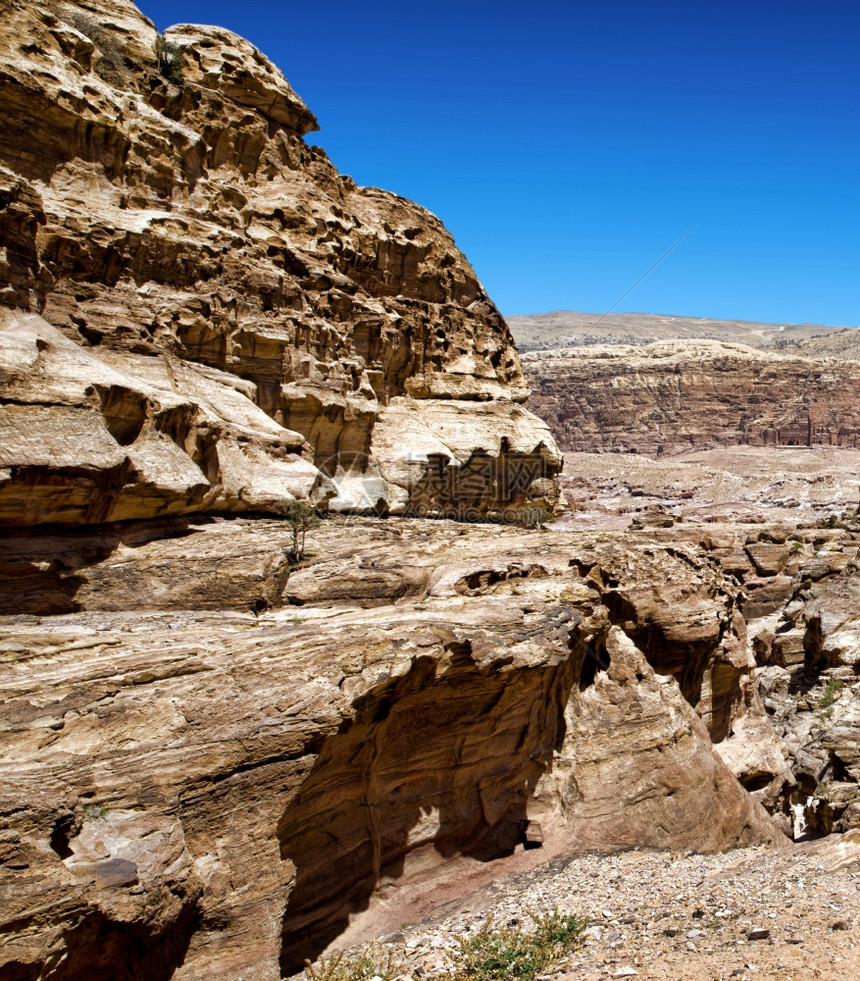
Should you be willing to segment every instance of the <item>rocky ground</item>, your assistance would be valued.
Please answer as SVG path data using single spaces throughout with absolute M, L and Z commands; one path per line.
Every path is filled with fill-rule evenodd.
M 571 510 L 560 520 L 561 527 L 625 527 L 642 512 L 660 511 L 681 520 L 715 523 L 758 524 L 770 521 L 784 521 L 794 525 L 816 522 L 832 514 L 856 507 L 860 498 L 860 451 L 842 447 L 766 447 L 740 446 L 696 451 L 656 459 L 636 454 L 566 453 L 563 480 Z
M 560 981 L 589 981 L 617 977 L 637 977 L 671 981 L 723 981 L 728 978 L 797 980 L 854 978 L 860 966 L 860 942 L 857 925 L 857 898 L 860 887 L 860 838 L 856 833 L 776 850 L 751 849 L 714 855 L 635 851 L 606 856 L 557 857 L 535 870 L 499 879 L 420 924 L 405 923 L 382 939 L 414 976 L 433 975 L 449 969 L 459 936 L 469 936 L 491 915 L 498 926 L 528 921 L 528 912 L 539 914 L 554 908 L 588 919 L 583 945 L 551 973 Z
M 584 947 L 563 966 L 569 976 L 719 977 L 852 975 L 852 897 L 860 828 L 860 525 L 852 519 L 860 452 L 783 451 L 807 443 L 860 447 L 860 361 L 816 361 L 698 339 L 712 327 L 697 321 L 679 342 L 530 355 L 525 374 L 508 328 L 445 228 L 421 207 L 339 175 L 321 150 L 303 142 L 317 122 L 277 68 L 246 41 L 220 28 L 179 25 L 162 35 L 128 0 L 8 0 L 0 71 L 0 647 L 0 981 L 278 981 L 323 949 L 385 935 L 417 975 L 442 971 L 457 932 L 558 905 L 591 919 Z M 315 527 L 303 562 L 285 521 L 268 518 L 298 499 L 341 514 Z M 574 512 L 548 531 L 533 526 L 560 509 L 558 440 L 574 453 L 564 476 Z M 793 847 L 785 836 L 805 828 L 835 843 Z M 667 457 L 722 442 L 725 451 Z
M 831 979 L 855 977 L 860 967 L 856 914 L 860 875 L 860 832 L 806 839 L 798 823 L 799 841 L 779 849 L 750 848 L 717 854 L 636 850 L 609 855 L 569 855 L 558 841 L 545 842 L 544 852 L 518 849 L 516 855 L 481 868 L 467 864 L 423 885 L 382 891 L 333 946 L 354 951 L 379 936 L 414 976 L 433 976 L 450 968 L 458 937 L 476 931 L 489 915 L 501 926 L 556 907 L 589 920 L 583 946 L 553 973 L 559 979 L 630 977 L 715 981 L 732 978 Z M 855 509 L 860 454 L 846 449 L 737 447 L 656 460 L 636 455 L 567 454 L 564 479 L 572 509 L 544 536 L 549 547 L 568 533 L 650 535 L 657 541 L 709 540 L 716 558 L 745 584 L 748 623 L 759 666 L 754 673 L 770 725 L 790 751 L 790 762 L 802 784 L 793 796 L 803 798 L 805 778 L 824 776 L 816 791 L 837 798 L 844 789 L 825 772 L 851 741 L 858 693 L 853 669 L 825 652 L 804 651 L 797 624 L 789 623 L 801 595 L 811 623 L 817 602 L 837 621 L 853 609 L 854 573 L 837 569 L 857 547 L 850 529 L 821 527 Z M 788 563 L 779 571 L 765 568 L 764 555 L 787 549 Z M 833 804 L 810 806 L 813 821 L 832 814 Z M 771 592 L 775 612 L 756 598 L 757 586 Z M 817 563 L 829 566 L 827 574 L 815 581 Z

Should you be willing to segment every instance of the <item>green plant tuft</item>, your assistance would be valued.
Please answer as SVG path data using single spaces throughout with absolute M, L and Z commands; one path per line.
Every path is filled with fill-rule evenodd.
M 181 66 L 181 48 L 178 44 L 166 40 L 159 34 L 155 44 L 155 52 L 158 63 L 159 72 L 166 80 L 173 84 L 180 85 L 185 81 Z
M 831 679 L 825 687 L 824 692 L 818 702 L 818 708 L 827 708 L 833 704 L 839 692 L 841 692 L 845 686 L 845 682 L 841 679 Z
M 528 914 L 533 923 L 533 930 L 527 931 L 519 924 L 495 929 L 491 915 L 475 934 L 457 936 L 458 952 L 455 956 L 455 967 L 444 981 L 532 981 L 558 963 L 580 944 L 585 923 L 572 914 L 566 914 L 554 911 L 540 915 Z
M 313 963 L 305 961 L 304 977 L 309 981 L 367 981 L 374 977 L 379 977 L 384 981 L 388 981 L 406 972 L 406 967 L 391 949 L 382 952 L 376 943 L 372 943 L 357 954 L 348 957 L 344 951 L 338 951 Z
M 532 981 L 561 963 L 568 954 L 580 946 L 586 922 L 571 914 L 554 911 L 539 915 L 528 912 L 532 927 L 528 930 L 518 923 L 503 927 L 494 927 L 492 914 L 473 934 L 461 934 L 456 937 L 458 949 L 452 956 L 454 964 L 450 972 L 435 977 L 433 981 Z M 377 944 L 373 943 L 349 956 L 343 950 L 313 963 L 307 961 L 304 973 L 305 981 L 368 981 L 375 976 L 387 981 L 409 972 L 409 968 L 390 949 L 384 953 Z

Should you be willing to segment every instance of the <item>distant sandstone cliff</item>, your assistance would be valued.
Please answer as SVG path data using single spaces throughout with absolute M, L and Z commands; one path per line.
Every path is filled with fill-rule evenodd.
M 153 25 L 127 0 L 83 0 L 79 3 L 6 0 L 0 72 L 0 524 L 90 523 L 203 511 L 267 510 L 297 497 L 344 510 L 443 512 L 457 506 L 500 517 L 528 503 L 557 504 L 560 457 L 545 424 L 521 407 L 529 391 L 508 328 L 439 220 L 413 203 L 339 175 L 322 150 L 302 140 L 317 122 L 278 69 L 250 44 L 225 29 L 178 26 L 160 39 Z
M 564 451 L 629 451 L 652 455 L 719 445 L 814 445 L 860 446 L 860 362 L 811 359 L 756 350 L 741 345 L 701 340 L 693 341 L 664 341 L 642 346 L 583 347 L 530 353 L 523 358 L 534 393 L 529 406 L 546 420 Z

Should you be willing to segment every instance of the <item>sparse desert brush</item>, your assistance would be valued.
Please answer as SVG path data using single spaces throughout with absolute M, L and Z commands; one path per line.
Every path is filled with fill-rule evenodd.
M 555 514 L 550 510 L 543 507 L 530 507 L 522 510 L 520 519 L 524 527 L 542 530 L 544 525 L 555 520 Z
M 163 36 L 159 35 L 155 44 L 155 52 L 160 73 L 170 84 L 181 85 L 185 81 L 181 66 L 181 48 L 178 44 L 166 40 Z
M 527 913 L 530 923 L 519 922 L 496 928 L 492 914 L 474 933 L 463 933 L 454 937 L 458 948 L 451 956 L 454 966 L 447 972 L 431 976 L 432 981 L 533 981 L 562 962 L 566 956 L 581 945 L 583 931 L 587 923 L 574 915 L 553 910 L 544 914 Z M 368 981 L 375 977 L 387 981 L 412 972 L 391 948 L 384 951 L 374 942 L 355 953 L 337 952 L 312 964 L 307 961 L 304 973 L 305 981 Z
M 292 567 L 302 562 L 306 554 L 305 543 L 307 531 L 319 525 L 320 521 L 315 509 L 312 505 L 304 501 L 294 500 L 281 506 L 278 510 L 292 530 L 292 545 L 286 554 Z
M 303 973 L 306 981 L 368 981 L 376 976 L 384 981 L 390 981 L 407 971 L 406 965 L 398 958 L 394 950 L 390 948 L 384 951 L 375 943 L 371 943 L 356 954 L 348 955 L 343 951 L 337 951 L 312 963 L 306 960 L 306 966 Z
M 454 956 L 455 967 L 442 981 L 532 981 L 558 963 L 581 943 L 581 936 L 586 924 L 574 915 L 553 910 L 549 913 L 541 914 L 527 913 L 532 922 L 532 929 L 526 929 L 519 923 L 504 927 L 495 927 L 491 915 L 475 934 L 462 934 L 457 937 L 458 951 Z
M 827 684 L 821 697 L 818 703 L 819 708 L 827 708 L 833 704 L 839 694 L 845 686 L 845 682 L 841 679 L 831 679 Z

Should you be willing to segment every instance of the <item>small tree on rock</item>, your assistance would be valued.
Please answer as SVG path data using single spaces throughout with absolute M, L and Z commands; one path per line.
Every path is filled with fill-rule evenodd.
M 169 82 L 176 85 L 182 85 L 184 81 L 184 76 L 181 65 L 181 47 L 177 44 L 167 40 L 160 34 L 155 42 L 155 51 L 160 74 Z
M 305 543 L 307 531 L 319 525 L 320 520 L 313 506 L 304 501 L 296 500 L 281 507 L 280 512 L 292 529 L 292 545 L 287 554 L 291 564 L 298 564 L 305 558 Z
M 543 530 L 544 525 L 555 520 L 555 516 L 552 511 L 544 507 L 537 506 L 523 509 L 521 513 L 521 521 L 524 527 L 529 528 L 535 528 L 538 530 Z

